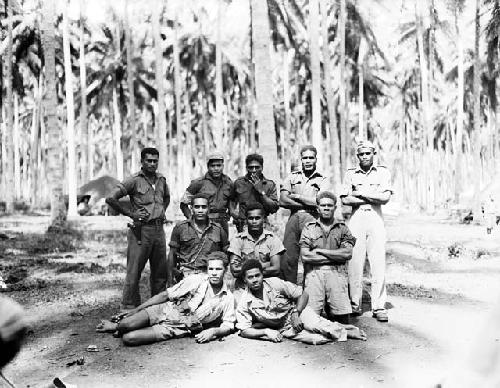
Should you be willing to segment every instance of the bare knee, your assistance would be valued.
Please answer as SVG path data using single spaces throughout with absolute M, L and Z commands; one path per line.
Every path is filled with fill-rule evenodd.
M 127 333 L 123 335 L 122 340 L 124 345 L 127 346 L 136 346 L 141 344 L 139 337 L 134 333 L 132 332 L 127 332 Z
M 131 321 L 127 319 L 124 319 L 118 323 L 117 330 L 121 333 L 127 333 L 133 330 L 134 330 L 134 328 Z

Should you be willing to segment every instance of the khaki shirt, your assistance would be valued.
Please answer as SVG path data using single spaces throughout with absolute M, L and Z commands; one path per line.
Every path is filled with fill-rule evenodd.
M 363 189 L 363 190 L 381 193 L 388 191 L 392 194 L 393 192 L 391 181 L 391 176 L 389 170 L 383 166 L 373 166 L 366 172 L 364 171 L 359 167 L 348 169 L 348 170 L 345 176 L 344 183 L 340 197 L 344 197 L 350 195 L 355 190 Z M 353 206 L 353 212 L 354 212 L 360 209 L 365 210 L 373 210 L 382 215 L 381 205 L 364 204 L 359 206 Z
M 236 327 L 240 330 L 251 328 L 253 323 L 261 323 L 271 328 L 278 329 L 283 327 L 291 310 L 295 305 L 295 300 L 302 295 L 302 288 L 290 282 L 282 280 L 276 277 L 263 279 L 263 300 L 254 296 L 248 288 L 243 292 L 236 311 L 236 316 L 237 322 Z
M 319 172 L 316 171 L 308 177 L 304 174 L 302 170 L 298 170 L 291 173 L 285 180 L 281 188 L 282 193 L 284 191 L 290 194 L 298 194 L 315 198 L 318 192 L 328 190 L 329 188 L 329 183 L 327 177 Z M 315 206 L 306 210 L 316 210 Z
M 205 324 L 216 321 L 220 318 L 222 321 L 222 325 L 227 327 L 232 330 L 236 321 L 234 305 L 235 305 L 234 296 L 224 283 L 220 291 L 215 295 L 209 283 L 208 275 L 204 274 L 195 274 L 187 277 L 175 285 L 167 289 L 168 297 L 169 301 L 178 302 L 181 300 L 185 300 L 191 312 L 195 314 L 201 323 Z M 219 315 L 222 309 L 222 316 Z
M 332 250 L 343 248 L 353 248 L 357 239 L 351 234 L 351 233 L 348 227 L 341 221 L 336 220 L 330 227 L 328 231 L 324 230 L 319 221 L 313 221 L 306 224 L 302 232 L 299 244 L 302 247 L 308 247 L 311 251 L 316 248 Z M 347 276 L 347 262 L 340 264 L 331 264 L 332 268 L 346 276 Z M 306 270 L 309 269 L 314 268 L 314 264 L 308 263 Z
M 229 201 L 234 198 L 234 185 L 231 179 L 227 175 L 223 174 L 220 182 L 214 181 L 210 174 L 206 173 L 203 177 L 191 181 L 191 182 L 181 200 L 182 203 L 189 205 L 191 204 L 191 198 L 198 193 L 202 193 L 208 196 L 209 200 L 209 213 L 224 213 L 228 211 L 229 207 Z
M 263 177 L 262 181 L 258 183 L 256 189 L 247 176 L 238 178 L 234 183 L 235 197 L 236 202 L 239 204 L 239 217 L 243 220 L 246 216 L 246 206 L 253 202 L 261 203 L 264 207 L 266 214 L 267 215 L 275 213 L 279 208 L 279 203 L 278 201 L 276 184 L 272 181 Z M 266 196 L 270 198 L 273 202 L 273 206 L 269 207 L 262 201 L 260 192 L 264 192 Z
M 207 265 L 205 259 L 208 254 L 218 251 L 226 251 L 228 246 L 228 238 L 226 233 L 220 225 L 211 221 L 207 228 L 199 235 L 193 224 L 193 220 L 186 220 L 177 223 L 173 229 L 171 234 L 169 246 L 177 249 L 177 259 L 178 263 L 185 267 L 193 269 L 205 268 Z
M 270 262 L 271 257 L 284 253 L 285 249 L 281 240 L 270 231 L 264 230 L 256 242 L 247 231 L 239 233 L 231 239 L 228 252 L 240 257 L 240 258 L 244 259 L 241 264 L 248 259 L 253 258 L 265 263 Z
M 170 195 L 168 186 L 166 182 L 166 178 L 161 174 L 157 173 L 156 178 L 154 182 L 148 180 L 145 175 L 141 170 L 117 185 L 118 188 L 124 196 L 128 194 L 134 212 L 144 208 L 149 214 L 147 221 L 158 219 L 163 219 L 165 216 L 166 205 L 170 202 Z

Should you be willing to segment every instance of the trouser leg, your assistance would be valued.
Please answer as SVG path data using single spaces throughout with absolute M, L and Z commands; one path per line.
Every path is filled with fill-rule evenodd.
M 372 310 L 376 310 L 385 309 L 385 305 L 387 297 L 386 292 L 385 277 L 386 255 L 385 249 L 386 235 L 384 224 L 382 219 L 378 214 L 371 212 L 368 224 L 369 226 L 369 232 L 367 238 L 367 253 L 370 264 L 371 272 L 371 298 Z
M 364 223 L 364 215 L 359 213 L 361 211 L 357 211 L 351 218 L 349 224 L 349 228 L 356 239 L 355 245 L 353 249 L 352 257 L 348 264 L 349 295 L 352 307 L 356 309 L 360 308 L 361 304 L 363 285 L 363 270 L 366 257 L 366 229 Z
M 154 242 L 150 256 L 150 277 L 151 297 L 165 290 L 167 281 L 167 270 L 166 247 L 165 232 L 164 234 L 163 226 L 156 226 L 150 230 L 154 238 Z
M 300 317 L 304 325 L 304 330 L 314 333 L 320 334 L 330 339 L 340 341 L 344 341 L 347 339 L 347 335 L 346 331 L 343 326 L 336 322 L 331 321 L 322 317 L 314 312 L 313 310 L 307 307 L 301 313 Z
M 299 245 L 300 232 L 299 227 L 299 220 L 297 214 L 290 215 L 290 217 L 286 225 L 283 243 L 286 250 L 281 259 L 281 272 L 284 280 L 296 283 L 297 281 L 298 261 L 300 252 Z
M 122 304 L 124 308 L 131 308 L 140 305 L 141 301 L 139 291 L 139 283 L 142 271 L 143 270 L 149 256 L 152 246 L 152 242 L 147 233 L 144 233 L 145 229 L 143 227 L 142 238 L 142 245 L 138 244 L 137 239 L 131 230 L 128 231 L 127 238 L 128 242 L 127 253 L 127 271 L 123 291 Z

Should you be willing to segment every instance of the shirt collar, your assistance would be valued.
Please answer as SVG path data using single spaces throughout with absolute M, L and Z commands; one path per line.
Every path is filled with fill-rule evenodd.
M 145 174 L 142 169 L 135 175 L 141 176 L 147 179 L 146 175 Z M 164 176 L 160 173 L 158 172 L 155 172 L 155 179 L 156 181 L 159 177 L 160 178 Z
M 215 225 L 215 222 L 209 219 L 209 220 L 207 227 L 203 230 L 203 234 L 204 233 L 208 230 Z M 194 229 L 195 229 L 193 217 L 192 219 L 192 215 L 191 217 L 188 221 L 189 225 Z
M 301 169 L 300 171 L 303 177 L 310 180 L 316 177 L 324 177 L 324 175 L 317 170 L 316 170 L 308 177 L 307 178 L 303 170 Z
M 205 174 L 204 179 L 206 179 L 212 182 L 212 183 L 217 184 L 218 182 L 214 180 L 214 179 L 208 172 L 206 173 Z M 221 181 L 223 184 L 226 180 L 226 176 L 225 174 L 221 174 Z
M 262 233 L 256 242 L 259 242 L 269 236 L 272 236 L 273 234 L 272 232 L 264 229 Z M 248 229 L 244 231 L 242 236 L 247 239 L 253 241 L 255 241 L 248 231 Z
M 369 170 L 365 172 L 359 165 L 356 167 L 355 172 L 357 173 L 359 172 L 364 174 L 367 175 L 373 170 L 373 171 L 377 171 L 377 168 L 373 163 Z
M 219 296 L 223 294 L 228 294 L 229 290 L 225 281 L 223 281 L 223 284 L 221 288 L 217 294 L 213 294 L 216 296 Z M 206 290 L 210 289 L 209 288 L 213 290 L 211 287 L 209 280 L 209 276 L 207 275 L 205 275 Z
M 330 228 L 332 229 L 333 228 L 336 226 L 343 224 L 345 224 L 345 222 L 341 220 L 337 219 L 334 219 L 334 221 Z M 321 225 L 319 219 L 317 219 L 313 221 L 312 222 L 319 227 L 321 227 Z

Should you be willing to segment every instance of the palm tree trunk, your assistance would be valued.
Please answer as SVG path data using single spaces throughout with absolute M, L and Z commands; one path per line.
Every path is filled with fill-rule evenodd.
M 222 147 L 223 141 L 223 96 L 222 73 L 222 50 L 221 45 L 222 11 L 222 1 L 217 1 L 217 29 L 216 52 L 216 85 L 215 95 L 216 99 L 215 102 L 216 114 L 215 137 L 215 142 L 216 148 Z
M 87 183 L 91 175 L 90 166 L 90 162 L 91 156 L 89 127 L 87 117 L 87 96 L 85 50 L 84 34 L 85 20 L 84 14 L 85 14 L 85 0 L 80 0 L 80 17 L 79 40 L 79 55 L 80 77 L 80 93 L 81 97 L 80 118 L 80 128 L 82 143 L 81 161 L 80 163 L 82 171 L 82 183 Z
M 131 170 L 133 171 L 137 168 L 138 162 L 137 138 L 136 133 L 135 97 L 134 88 L 134 81 L 133 76 L 134 72 L 132 58 L 134 48 L 131 28 L 129 20 L 130 6 L 130 0 L 126 0 L 125 19 L 125 30 L 126 38 L 125 42 L 126 46 L 127 74 L 127 81 L 129 96 L 129 107 L 128 111 L 129 115 L 130 148 L 131 156 Z M 166 154 L 161 156 L 166 160 L 167 156 Z
M 328 109 L 331 153 L 331 167 L 333 183 L 332 183 L 334 188 L 339 189 L 341 184 L 340 157 L 340 148 L 338 132 L 337 116 L 334 92 L 331 75 L 332 74 L 331 55 L 329 47 L 329 41 L 328 30 L 329 26 L 328 19 L 328 8 L 327 3 L 321 3 L 321 14 L 322 18 L 321 22 L 322 36 L 323 41 L 324 81 Z
M 340 126 L 340 151 L 341 171 L 345 171 L 347 167 L 347 138 L 346 133 L 347 129 L 346 104 L 346 55 L 345 51 L 346 45 L 346 0 L 340 0 L 340 5 L 338 27 L 340 42 L 339 46 L 340 50 L 339 66 L 340 70 L 339 92 Z
M 360 140 L 366 140 L 367 136 L 365 129 L 364 116 L 364 65 L 366 50 L 366 43 L 362 37 L 360 40 L 357 68 L 358 66 L 358 132 Z
M 186 90 L 184 94 L 185 104 L 185 120 L 186 126 L 185 124 L 186 147 L 186 153 L 187 161 L 185 173 L 186 177 L 192 178 L 193 154 L 194 147 L 192 147 L 192 141 L 191 118 L 191 114 L 189 94 L 189 85 L 186 85 Z
M 7 50 L 5 71 L 6 75 L 6 90 L 5 113 L 5 127 L 7 132 L 6 141 L 6 163 L 5 167 L 6 187 L 5 193 L 6 211 L 8 214 L 14 210 L 14 202 L 15 190 L 8 189 L 14 187 L 14 166 L 12 149 L 13 151 L 13 136 L 8 132 L 13 130 L 13 114 L 12 110 L 13 106 L 12 70 L 13 62 L 13 38 L 12 34 L 13 24 L 13 16 L 11 0 L 5 0 L 5 4 L 7 8 Z
M 69 38 L 68 15 L 68 9 L 69 3 L 65 2 L 63 10 L 63 47 L 64 57 L 65 79 L 66 102 L 67 112 L 67 136 L 68 158 L 67 164 L 69 205 L 68 208 L 68 217 L 77 216 L 77 182 L 76 169 L 75 150 L 74 109 L 73 86 L 73 77 L 71 59 Z
M 265 160 L 271 161 L 266 168 L 266 173 L 274 182 L 279 182 L 279 164 L 272 162 L 278 160 L 273 107 L 272 72 L 270 53 L 270 34 L 268 8 L 267 1 L 257 0 L 251 0 L 252 41 L 254 49 L 255 77 L 256 95 L 259 133 L 259 148 Z
M 40 127 L 41 108 L 42 90 L 42 76 L 40 73 L 38 83 L 35 87 L 35 101 L 36 101 L 33 113 L 33 118 L 31 138 L 30 166 L 31 170 L 31 180 L 30 189 L 31 208 L 33 209 L 37 206 L 38 192 L 38 171 L 39 165 Z
M 312 82 L 311 89 L 312 120 L 311 125 L 312 132 L 311 134 L 312 142 L 320 151 L 317 160 L 317 166 L 320 171 L 323 171 L 323 161 L 325 157 L 323 150 L 323 146 L 321 126 L 321 77 L 320 60 L 319 37 L 319 0 L 309 0 L 309 39 L 310 49 Z
M 182 164 L 182 144 L 183 130 L 182 125 L 181 104 L 182 90 L 180 62 L 180 54 L 178 38 L 178 24 L 177 15 L 175 15 L 174 24 L 174 34 L 173 53 L 174 59 L 174 85 L 176 120 L 177 151 L 177 168 L 180 169 Z
M 160 158 L 160 172 L 167 175 L 168 162 L 167 157 L 166 128 L 165 94 L 164 87 L 164 74 L 163 51 L 163 45 L 160 30 L 160 20 L 163 14 L 163 0 L 158 0 L 152 4 L 155 4 L 155 9 L 153 9 L 153 28 L 155 56 L 155 77 L 157 88 L 157 97 L 158 107 L 156 120 L 157 130 L 157 143 L 161 157 Z
M 18 201 L 21 196 L 21 182 L 20 159 L 20 143 L 19 118 L 19 99 L 17 93 L 14 96 L 14 120 L 13 131 L 14 153 L 14 184 L 15 200 Z
M 66 211 L 63 197 L 62 162 L 62 156 L 60 151 L 62 140 L 61 132 L 58 125 L 56 83 L 55 64 L 55 18 L 56 14 L 55 7 L 55 0 L 45 0 L 42 4 L 42 16 L 41 21 L 42 43 L 44 54 L 46 87 L 45 100 L 45 107 L 44 111 L 47 122 L 48 142 L 47 146 L 48 168 L 47 174 L 50 187 L 51 215 L 51 227 L 60 227 L 65 223 L 66 217 Z
M 481 187 L 481 178 L 483 169 L 481 167 L 481 123 L 480 100 L 480 89 L 481 85 L 480 80 L 480 59 L 479 55 L 480 25 L 480 0 L 476 0 L 475 19 L 475 36 L 474 53 L 473 76 L 473 129 L 475 144 L 473 148 L 473 152 L 476 160 L 476 165 L 480 170 L 475 169 L 474 192 L 474 197 L 478 199 Z M 474 214 L 480 214 L 480 205 L 479 201 L 474 201 L 477 205 L 474 210 Z
M 282 149 L 282 157 L 284 165 L 283 165 L 285 176 L 289 174 L 290 170 L 290 154 L 288 150 L 290 144 L 291 124 L 290 97 L 290 59 L 293 58 L 293 49 L 287 49 L 284 46 L 283 53 L 283 79 L 284 103 L 285 123 L 285 127 L 283 136 Z

